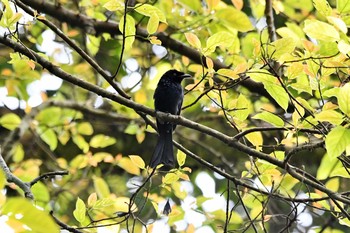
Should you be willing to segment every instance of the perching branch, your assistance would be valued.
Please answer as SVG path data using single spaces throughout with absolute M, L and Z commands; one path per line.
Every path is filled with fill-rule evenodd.
M 0 37 L 0 43 L 1 43 L 30 58 L 36 61 L 44 68 L 53 74 L 62 79 L 82 88 L 93 92 L 103 97 L 107 98 L 120 104 L 133 109 L 138 112 L 142 112 L 151 116 L 154 116 L 165 121 L 172 122 L 198 131 L 211 136 L 219 140 L 229 146 L 245 153 L 248 155 L 264 160 L 279 167 L 287 172 L 293 177 L 306 184 L 327 194 L 330 198 L 350 205 L 350 200 L 343 196 L 328 189 L 321 184 L 313 181 L 314 180 L 307 177 L 313 177 L 313 176 L 302 170 L 285 163 L 269 155 L 259 151 L 257 151 L 241 143 L 236 139 L 211 128 L 189 120 L 183 117 L 160 112 L 156 112 L 152 109 L 120 96 L 109 92 L 104 89 L 77 78 L 65 72 L 59 67 L 54 65 L 50 62 L 43 58 L 35 52 L 12 40 L 6 37 Z M 209 163 L 208 168 L 212 168 Z
M 112 36 L 122 35 L 118 29 L 119 27 L 117 22 L 111 21 L 102 21 L 91 18 L 83 14 L 64 8 L 60 5 L 55 5 L 46 1 L 36 0 L 22 0 L 21 2 L 36 10 L 41 13 L 44 13 L 53 17 L 62 22 L 66 22 L 73 27 L 83 28 L 87 33 L 94 35 L 100 35 L 106 32 Z M 197 64 L 205 64 L 205 59 L 196 49 L 192 48 L 181 42 L 172 38 L 167 34 L 163 32 L 153 34 L 163 43 L 161 45 L 175 52 L 187 57 Z M 266 91 L 261 83 L 257 83 L 249 79 L 242 79 L 240 84 L 252 92 L 271 99 L 271 95 Z M 149 36 L 148 31 L 141 27 L 137 26 L 135 39 L 149 43 L 147 39 Z M 216 59 L 212 59 L 214 64 L 214 69 L 217 70 L 221 68 L 228 68 L 228 66 Z

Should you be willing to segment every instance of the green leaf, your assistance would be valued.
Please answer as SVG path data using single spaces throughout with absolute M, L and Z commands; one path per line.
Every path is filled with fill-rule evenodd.
M 350 0 L 337 0 L 337 10 L 341 13 L 346 13 L 350 12 Z
M 338 100 L 338 104 L 341 111 L 348 116 L 350 116 L 350 83 L 346 83 L 343 87 L 340 88 L 337 98 Z
M 41 138 L 45 143 L 49 145 L 51 151 L 53 151 L 57 148 L 58 142 L 57 136 L 54 130 L 50 128 L 42 127 L 40 127 L 38 128 L 39 134 Z
M 329 156 L 326 154 L 325 154 L 322 159 L 320 164 L 317 170 L 316 178 L 319 180 L 323 180 L 327 179 L 330 175 L 335 166 L 338 161 L 337 159 L 334 159 Z
M 100 199 L 105 198 L 111 197 L 110 196 L 110 190 L 108 186 L 108 185 L 105 180 L 99 177 L 95 176 L 93 178 L 94 189 L 95 188 L 97 194 Z
M 275 84 L 264 84 L 264 86 L 267 91 L 275 100 L 284 110 L 287 110 L 289 101 L 289 97 L 287 92 L 286 92 L 282 86 Z
M 94 131 L 92 126 L 91 123 L 87 122 L 82 122 L 77 125 L 77 131 L 79 134 L 86 135 L 92 135 Z
M 24 153 L 25 154 L 23 149 L 23 145 L 20 143 L 16 143 L 13 147 L 11 151 L 13 155 L 12 156 L 12 160 L 17 163 L 22 161 L 24 157 Z
M 345 151 L 346 147 L 350 145 L 350 130 L 345 128 L 341 126 L 337 126 L 330 131 L 326 137 L 325 143 L 327 152 L 330 157 L 330 158 L 334 158 L 338 156 Z
M 283 55 L 287 54 L 291 54 L 294 50 L 296 46 L 297 43 L 296 40 L 290 37 L 286 37 L 288 38 L 282 38 L 277 40 L 270 44 L 274 47 L 273 48 L 272 57 L 277 60 L 282 61 Z
M 249 18 L 244 12 L 240 11 L 233 7 L 229 6 L 217 11 L 216 15 L 218 20 L 226 22 L 229 25 L 235 29 L 242 32 L 246 32 L 251 30 L 254 29 L 254 28 Z
M 149 34 L 152 34 L 156 32 L 158 28 L 160 20 L 159 19 L 158 15 L 154 13 L 153 12 L 150 16 L 150 18 L 147 25 L 147 30 Z
M 271 112 L 264 111 L 264 112 L 256 114 L 254 117 L 251 118 L 255 119 L 259 119 L 269 123 L 277 127 L 283 127 L 284 125 L 284 121 L 279 117 L 274 114 L 270 113 Z
M 328 122 L 329 122 L 335 125 L 340 125 L 343 121 L 343 115 L 340 113 L 334 110 L 325 110 L 315 115 L 316 119 L 321 122 L 325 121 Z
M 78 222 L 83 223 L 85 219 L 86 215 L 86 207 L 84 202 L 78 197 L 77 201 L 76 202 L 76 206 L 74 212 L 73 210 L 73 214 L 75 218 Z
M 215 33 L 215 34 L 209 37 L 206 43 L 206 47 L 203 49 L 203 53 L 206 57 L 207 56 L 214 52 L 216 48 L 217 47 L 221 46 L 226 47 L 228 47 L 232 45 L 235 39 L 235 37 L 230 33 L 223 31 L 221 32 Z
M 7 181 L 6 178 L 4 171 L 1 169 L 0 170 L 0 189 L 1 191 L 4 187 Z
M 7 113 L 9 114 L 6 114 L 0 118 L 0 125 L 1 125 L 5 128 L 11 130 L 13 130 L 18 127 L 21 122 L 21 119 L 16 114 L 12 113 Z
M 126 16 L 125 35 L 123 35 L 125 38 L 125 48 L 130 49 L 135 39 L 136 31 L 135 25 L 135 21 L 133 17 L 129 15 L 126 15 Z M 121 33 L 123 33 L 124 21 L 124 17 L 122 17 L 119 24 L 119 29 Z
M 251 79 L 257 82 L 262 82 L 266 90 L 275 100 L 282 108 L 286 110 L 288 108 L 289 98 L 288 94 L 284 89 L 283 87 L 279 85 L 276 81 L 276 78 L 272 75 L 266 70 L 258 70 L 252 69 L 248 73 Z
M 276 78 L 270 73 L 266 70 L 261 70 L 253 69 L 251 70 L 250 70 L 248 74 L 251 79 L 256 82 L 268 83 L 272 83 L 272 84 L 276 83 Z
M 135 7 L 135 11 L 143 15 L 150 17 L 152 17 L 152 15 L 156 15 L 159 19 L 160 22 L 162 22 L 166 23 L 166 18 L 163 12 L 155 6 L 148 4 L 137 4 Z
M 85 153 L 88 152 L 89 149 L 89 145 L 84 138 L 84 137 L 79 134 L 72 136 L 72 139 L 75 144 Z
M 238 118 L 238 119 L 242 121 L 246 120 L 250 113 L 251 109 L 251 104 L 249 100 L 244 96 L 246 95 L 240 94 L 238 98 L 237 97 L 237 102 L 235 107 L 236 109 L 234 112 L 234 116 Z
M 40 123 L 42 125 L 50 126 L 55 127 L 59 124 L 63 123 L 62 122 L 61 118 L 62 114 L 62 109 L 58 107 L 48 107 L 50 108 L 46 108 L 39 112 L 39 113 L 36 118 Z
M 184 6 L 190 9 L 190 10 L 197 11 L 201 11 L 202 7 L 201 2 L 200 0 L 178 0 L 179 3 Z
M 102 6 L 105 8 L 110 11 L 119 11 L 124 10 L 124 5 L 123 1 L 119 0 L 111 0 L 107 2 Z
M 33 193 L 34 197 L 36 197 L 39 201 L 40 199 L 40 203 L 38 201 L 38 204 L 42 203 L 48 203 L 50 200 L 50 196 L 49 191 L 46 185 L 45 186 L 42 182 L 38 182 L 34 185 L 33 185 L 31 189 Z M 41 204 L 43 205 L 44 208 L 45 206 L 45 204 Z
M 59 227 L 53 220 L 49 214 L 37 208 L 27 200 L 23 198 L 15 197 L 17 198 L 9 198 L 6 202 L 2 208 L 1 215 L 7 215 L 10 221 L 7 222 L 11 224 L 11 221 L 18 229 L 18 222 L 22 224 L 22 228 L 24 226 L 31 229 L 30 233 L 31 232 L 40 233 L 48 233 L 46 232 L 55 233 L 59 233 L 60 231 Z
M 332 9 L 329 4 L 327 0 L 313 0 L 313 4 L 317 11 L 324 16 L 328 16 L 332 14 Z
M 106 135 L 100 134 L 96 135 L 90 140 L 90 146 L 96 148 L 103 148 L 112 145 L 116 143 L 116 139 L 112 137 Z
M 163 179 L 163 184 L 171 184 L 179 180 L 179 178 L 180 178 L 178 174 L 174 173 L 167 173 Z
M 310 37 L 315 39 L 330 42 L 340 41 L 340 37 L 339 33 L 335 28 L 335 27 L 327 23 L 322 22 L 317 20 L 305 20 L 304 32 Z

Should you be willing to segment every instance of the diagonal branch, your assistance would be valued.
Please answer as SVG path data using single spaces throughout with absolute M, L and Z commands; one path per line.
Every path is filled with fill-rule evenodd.
M 55 5 L 46 1 L 38 0 L 21 0 L 21 2 L 38 11 L 46 14 L 59 20 L 59 21 L 68 23 L 70 26 L 84 29 L 88 34 L 99 35 L 105 33 L 107 33 L 113 36 L 121 35 L 121 32 L 118 30 L 119 26 L 117 22 L 111 21 L 102 21 L 91 18 L 83 14 L 64 8 L 60 5 Z M 196 49 L 192 48 L 181 42 L 172 38 L 167 34 L 163 32 L 153 34 L 163 43 L 161 45 L 173 51 L 189 58 L 194 62 L 198 64 L 206 64 L 205 59 Z M 273 99 L 265 89 L 261 83 L 257 83 L 249 79 L 244 79 L 239 83 L 253 93 L 256 93 L 269 99 Z M 135 38 L 141 41 L 149 42 L 148 38 L 149 36 L 148 31 L 141 27 L 136 27 L 136 34 Z M 228 66 L 216 59 L 212 59 L 214 64 L 214 69 L 217 70 L 221 68 L 228 68 Z
M 219 140 L 229 146 L 245 153 L 248 155 L 264 160 L 279 167 L 287 172 L 293 177 L 306 184 L 327 194 L 332 199 L 348 204 L 350 204 L 350 200 L 342 195 L 334 192 L 328 189 L 323 185 L 311 179 L 312 175 L 298 168 L 285 163 L 269 155 L 259 151 L 257 151 L 239 142 L 236 138 L 229 136 L 211 128 L 192 121 L 180 116 L 168 114 L 169 113 L 156 112 L 152 109 L 143 105 L 137 103 L 133 101 L 107 91 L 104 89 L 68 74 L 59 67 L 54 65 L 50 62 L 42 57 L 40 55 L 19 43 L 15 42 L 9 38 L 0 36 L 0 43 L 1 43 L 30 58 L 36 61 L 44 68 L 53 74 L 62 79 L 73 84 L 116 102 L 120 104 L 133 109 L 137 112 L 142 112 L 149 115 L 154 116 L 162 120 L 172 122 L 198 131 L 211 136 Z

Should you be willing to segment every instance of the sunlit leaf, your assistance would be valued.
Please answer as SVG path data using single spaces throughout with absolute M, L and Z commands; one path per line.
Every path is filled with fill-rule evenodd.
M 86 135 L 92 135 L 93 133 L 93 128 L 91 124 L 92 123 L 87 122 L 83 122 L 78 124 L 77 125 L 77 131 L 79 134 Z
M 326 188 L 334 192 L 338 192 L 339 191 L 339 187 L 340 183 L 339 182 L 339 178 L 334 178 L 329 180 L 328 180 L 325 185 Z
M 110 195 L 110 191 L 108 185 L 104 179 L 100 177 L 94 176 L 93 178 L 93 182 L 95 190 L 97 194 L 100 199 L 109 197 Z
M 243 4 L 244 4 L 243 0 L 231 0 L 232 4 L 239 10 L 241 10 L 243 8 Z
M 284 121 L 278 116 L 274 114 L 267 111 L 265 111 L 260 113 L 259 113 L 252 117 L 254 119 L 259 119 L 267 122 L 277 127 L 283 127 L 284 125 Z
M 124 2 L 120 0 L 111 0 L 107 2 L 102 6 L 105 7 L 107 10 L 112 11 L 120 11 L 124 9 Z
M 172 183 L 177 181 L 179 179 L 179 175 L 175 173 L 167 173 L 163 179 L 163 181 L 162 179 L 163 184 L 172 184 Z
M 84 202 L 78 197 L 77 202 L 76 200 L 75 211 L 74 209 L 73 214 L 76 220 L 81 223 L 85 220 L 86 214 L 86 207 Z
M 209 37 L 206 43 L 206 46 L 203 50 L 204 55 L 208 56 L 209 55 L 215 51 L 216 47 L 222 46 L 224 47 L 228 47 L 232 45 L 235 39 L 232 34 L 224 31 L 216 33 L 215 34 Z
M 135 25 L 135 21 L 133 17 L 128 14 L 126 16 L 125 35 L 123 35 L 125 38 L 125 47 L 128 49 L 130 49 L 135 39 L 136 30 Z M 124 27 L 124 17 L 122 17 L 119 24 L 119 29 L 121 33 L 123 33 Z
M 1 126 L 10 130 L 13 130 L 18 127 L 21 122 L 21 120 L 16 114 L 12 113 L 10 113 L 3 115 L 0 119 L 0 124 Z
M 77 135 L 72 136 L 72 139 L 75 144 L 85 153 L 88 152 L 90 146 L 89 145 L 86 141 L 81 135 L 77 134 Z
M 257 132 L 253 132 L 246 135 L 245 136 L 252 145 L 255 146 L 256 150 L 261 151 L 262 149 L 263 142 L 263 138 L 261 132 L 255 131 Z
M 316 39 L 324 41 L 331 42 L 338 41 L 340 38 L 339 32 L 335 29 L 335 27 L 327 23 L 316 20 L 305 20 L 304 32 L 310 37 Z
M 313 0 L 313 3 L 317 11 L 323 15 L 324 16 L 328 16 L 332 14 L 332 9 L 329 4 L 327 0 Z
M 130 158 L 124 157 L 120 159 L 117 164 L 119 166 L 129 173 L 131 174 L 138 175 L 140 174 L 140 169 L 136 164 L 132 162 Z
M 248 16 L 243 12 L 233 7 L 228 6 L 218 11 L 217 10 L 216 16 L 221 20 L 227 23 L 229 26 L 234 28 L 238 30 L 238 31 L 245 32 L 249 31 L 253 29 L 253 26 Z
M 337 0 L 336 3 L 337 1 L 337 6 L 336 4 L 337 10 L 341 13 L 346 13 L 350 12 L 350 1 L 348 0 Z
M 96 148 L 103 148 L 112 145 L 116 143 L 116 139 L 112 137 L 106 135 L 100 134 L 94 136 L 93 137 L 90 141 L 90 146 Z
M 350 130 L 345 128 L 341 126 L 337 126 L 330 131 L 326 137 L 325 143 L 328 156 L 332 158 L 334 158 L 338 156 L 343 152 L 345 151 L 346 147 L 350 145 Z
M 54 130 L 50 128 L 42 127 L 44 128 L 39 128 L 39 134 L 42 140 L 49 145 L 49 146 L 52 151 L 56 149 L 58 144 L 58 141 L 57 136 Z
M 267 91 L 275 100 L 284 110 L 287 110 L 289 101 L 289 96 L 288 94 L 282 86 L 276 84 L 272 84 L 266 83 L 268 84 L 264 84 L 264 86 Z
M 337 97 L 340 110 L 345 114 L 348 116 L 350 116 L 350 83 L 346 83 L 343 87 L 341 87 Z
M 145 163 L 141 157 L 136 155 L 129 155 L 129 157 L 134 164 L 138 167 L 142 169 L 146 168 L 145 167 Z
M 49 214 L 37 208 L 31 203 L 27 200 L 23 198 L 15 197 L 17 198 L 9 198 L 6 202 L 2 208 L 1 213 L 3 216 L 6 215 L 8 216 L 10 221 L 7 221 L 7 224 L 16 224 L 17 226 L 20 224 L 26 227 L 26 229 L 30 228 L 31 232 L 42 233 L 52 232 L 53 233 L 59 233 L 60 231 L 59 226 L 57 225 Z M 20 218 L 17 217 L 20 216 Z
M 149 17 L 152 17 L 152 15 L 156 15 L 158 17 L 159 21 L 166 23 L 166 18 L 163 12 L 155 6 L 148 4 L 137 4 L 135 7 L 135 11 L 137 11 L 139 13 Z
M 234 70 L 222 68 L 223 69 L 220 69 L 216 72 L 219 74 L 223 76 L 231 79 L 235 79 L 239 78 L 239 75 Z
M 150 16 L 150 18 L 147 25 L 147 30 L 149 34 L 152 34 L 156 32 L 158 28 L 159 24 L 159 18 L 157 14 L 153 13 Z
M 282 38 L 277 40 L 272 43 L 271 43 L 273 51 L 272 52 L 272 57 L 276 59 L 277 60 L 283 61 L 282 58 L 283 55 L 292 53 L 294 50 L 297 44 L 297 40 L 296 42 L 292 37 L 285 37 L 287 38 Z
M 90 207 L 94 206 L 97 201 L 97 195 L 95 191 L 94 193 L 93 193 L 89 195 L 87 203 L 88 203 L 88 207 Z
M 186 158 L 186 154 L 183 152 L 179 150 L 178 149 L 177 156 L 177 161 L 180 167 L 181 167 L 185 164 Z
M 186 33 L 184 34 L 188 43 L 192 46 L 197 49 L 200 49 L 201 47 L 201 43 L 198 37 L 193 33 L 187 32 L 189 33 Z
M 317 120 L 322 122 L 324 121 L 329 122 L 335 125 L 340 125 L 344 120 L 344 116 L 340 113 L 334 110 L 325 110 L 315 115 L 315 116 Z
M 347 27 L 346 23 L 340 18 L 331 16 L 328 16 L 327 18 L 329 22 L 339 30 L 345 34 L 346 34 L 348 30 Z

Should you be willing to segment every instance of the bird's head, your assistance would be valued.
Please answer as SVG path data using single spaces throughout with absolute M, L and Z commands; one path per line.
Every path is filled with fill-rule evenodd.
M 171 79 L 175 81 L 176 82 L 181 83 L 181 81 L 185 78 L 190 78 L 191 76 L 191 75 L 183 73 L 183 72 L 173 69 L 168 71 L 161 77 L 163 77 L 169 79 Z

